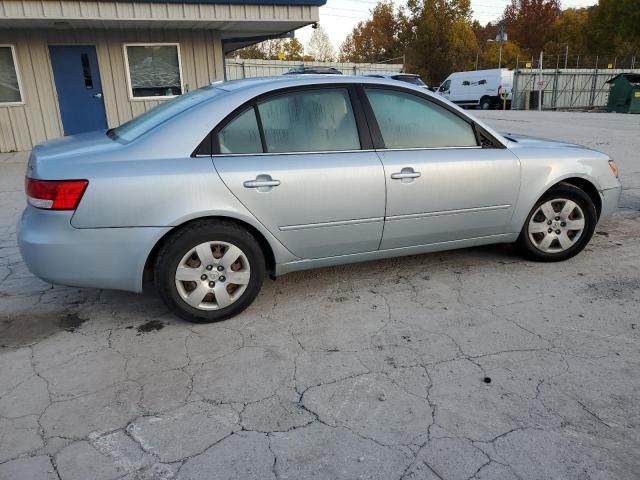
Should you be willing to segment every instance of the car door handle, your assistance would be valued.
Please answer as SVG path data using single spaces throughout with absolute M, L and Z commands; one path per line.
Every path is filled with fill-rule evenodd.
M 270 191 L 273 187 L 277 187 L 281 184 L 280 180 L 274 179 L 268 174 L 260 174 L 253 180 L 248 180 L 243 183 L 245 188 L 252 188 L 256 189 L 260 192 L 266 192 Z
M 407 167 L 409 168 L 404 168 L 400 171 L 402 172 L 394 173 L 391 176 L 392 179 L 397 180 L 413 179 L 421 177 L 421 173 L 420 172 L 416 172 L 413 168 Z
M 281 182 L 278 180 L 266 180 L 262 181 L 258 180 L 252 180 L 250 181 L 245 181 L 244 183 L 244 187 L 249 188 L 274 187 L 279 186 Z

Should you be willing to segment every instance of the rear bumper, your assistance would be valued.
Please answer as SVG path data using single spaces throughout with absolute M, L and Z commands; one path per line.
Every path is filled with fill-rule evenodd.
M 607 219 L 617 211 L 619 204 L 622 188 L 623 187 L 619 186 L 618 187 L 601 191 L 600 194 L 602 202 L 602 206 L 600 218 L 599 220 L 600 222 Z
M 136 292 L 142 291 L 142 280 L 145 263 L 149 253 L 157 242 L 170 228 L 147 227 L 141 228 L 121 228 L 79 229 L 72 227 L 70 223 L 73 212 L 40 210 L 32 207 L 27 207 L 20 218 L 17 228 L 19 249 L 28 268 L 36 276 L 50 283 L 72 286 L 124 290 Z

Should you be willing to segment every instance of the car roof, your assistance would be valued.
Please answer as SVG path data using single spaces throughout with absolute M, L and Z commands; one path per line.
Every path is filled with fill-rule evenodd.
M 275 88 L 300 85 L 327 84 L 335 83 L 336 84 L 354 83 L 365 84 L 383 84 L 397 87 L 397 81 L 385 78 L 364 76 L 342 75 L 303 74 L 286 75 L 235 80 L 211 84 L 218 88 L 227 91 L 236 91 L 253 88 L 261 86 Z M 412 85 L 407 84 L 409 88 Z
M 389 78 L 398 76 L 409 77 L 419 77 L 419 75 L 417 74 L 398 72 L 374 72 L 363 75 L 366 77 L 372 77 L 385 78 L 389 77 Z

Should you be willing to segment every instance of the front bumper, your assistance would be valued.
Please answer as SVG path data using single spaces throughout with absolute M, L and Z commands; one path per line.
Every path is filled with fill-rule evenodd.
M 622 188 L 623 187 L 619 186 L 614 188 L 604 190 L 600 192 L 602 206 L 599 220 L 600 222 L 607 219 L 612 215 L 618 210 L 619 203 L 621 195 Z
M 22 215 L 17 225 L 18 243 L 21 254 L 29 270 L 38 277 L 50 283 L 71 286 L 124 290 L 136 292 L 142 291 L 142 282 L 144 267 L 149 254 L 156 243 L 171 228 L 150 227 L 122 228 L 79 229 L 73 227 L 70 222 L 73 212 L 40 210 L 28 205 Z

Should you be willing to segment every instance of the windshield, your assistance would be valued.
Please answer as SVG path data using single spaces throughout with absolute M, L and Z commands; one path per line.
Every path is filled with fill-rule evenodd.
M 426 86 L 424 82 L 418 77 L 412 76 L 406 76 L 400 75 L 395 77 L 394 78 L 394 79 L 408 83 L 415 85 L 422 86 Z
M 207 86 L 176 97 L 175 98 L 164 102 L 156 106 L 118 127 L 108 131 L 107 134 L 111 137 L 128 143 L 138 138 L 149 131 L 173 117 L 200 103 L 202 101 L 218 94 L 219 90 L 212 86 Z

